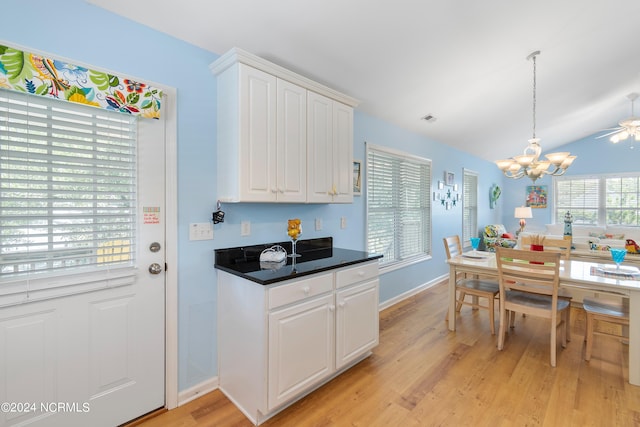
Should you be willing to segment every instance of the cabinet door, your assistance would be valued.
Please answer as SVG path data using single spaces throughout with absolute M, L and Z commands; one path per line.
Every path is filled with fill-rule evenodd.
M 276 170 L 277 180 L 277 200 L 283 202 L 306 202 L 306 193 L 307 154 L 306 147 L 307 129 L 306 125 L 307 97 L 307 90 L 301 87 L 286 81 L 277 79 L 277 166 Z
M 333 187 L 336 193 L 333 198 L 333 203 L 351 203 L 353 200 L 353 109 L 346 105 L 334 101 L 333 116 Z
M 308 201 L 316 203 L 352 203 L 353 185 L 353 108 L 313 92 L 308 92 L 308 117 L 307 121 L 308 131 L 307 135 L 308 153 Z
M 271 410 L 295 397 L 305 390 L 319 383 L 323 379 L 334 372 L 334 314 L 333 295 L 329 294 L 269 314 L 268 407 Z
M 307 127 L 308 173 L 308 202 L 327 203 L 332 201 L 333 173 L 333 100 L 313 92 L 308 92 Z
M 378 291 L 378 278 L 340 291 L 336 295 L 336 369 L 339 369 L 374 347 L 378 344 L 379 336 Z
M 277 193 L 276 178 L 277 165 L 276 160 L 276 90 L 277 80 L 274 76 L 240 63 L 240 122 L 239 126 L 240 138 L 239 163 L 240 161 L 240 184 L 241 200 L 261 202 L 268 201 L 275 201 Z

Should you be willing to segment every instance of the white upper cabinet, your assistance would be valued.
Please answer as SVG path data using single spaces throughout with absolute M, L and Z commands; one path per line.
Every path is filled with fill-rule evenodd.
M 239 49 L 233 49 L 211 64 L 211 70 L 217 77 L 218 98 L 217 107 L 217 143 L 218 199 L 227 202 L 347 203 L 352 202 L 353 123 L 353 107 L 357 104 L 356 100 Z
M 306 137 L 307 133 L 306 113 L 307 109 L 307 92 L 304 88 L 278 78 L 277 85 L 277 139 L 277 170 L 276 174 L 277 200 L 284 202 L 306 202 L 307 151 Z
M 239 64 L 239 102 L 240 112 L 238 134 L 238 163 L 240 186 L 239 184 L 240 198 L 249 201 L 275 201 L 277 196 L 276 190 L 277 186 L 276 172 L 277 168 L 277 130 L 275 121 L 277 100 L 276 95 L 277 79 L 267 73 Z
M 309 92 L 308 98 L 307 121 L 308 130 L 307 137 L 309 156 L 307 185 L 308 183 L 308 201 L 316 203 L 352 203 L 353 175 L 353 108 L 316 93 Z

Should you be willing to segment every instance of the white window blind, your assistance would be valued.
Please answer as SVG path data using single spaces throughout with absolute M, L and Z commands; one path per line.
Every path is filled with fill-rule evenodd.
M 367 144 L 367 251 L 384 254 L 380 266 L 387 266 L 428 256 L 431 251 L 431 204 L 429 195 L 431 184 L 431 160 L 388 149 Z
M 467 170 L 463 170 L 463 224 L 462 231 L 463 245 L 465 246 L 470 245 L 470 237 L 478 237 L 478 223 L 477 219 L 478 207 L 478 173 Z
M 626 176 L 622 177 L 605 177 L 606 193 L 606 225 L 640 226 L 640 193 L 639 176 Z
M 554 214 L 556 223 L 562 223 L 564 216 L 567 211 L 571 212 L 574 224 L 607 225 L 640 226 L 640 174 L 636 173 L 628 174 L 610 174 L 598 176 L 575 176 L 558 178 L 554 178 L 555 204 Z
M 11 279 L 15 285 L 23 277 L 48 277 L 63 274 L 71 276 L 82 271 L 94 271 L 133 266 L 135 253 L 136 211 L 136 119 L 124 114 L 67 102 L 9 91 L 0 90 L 0 284 Z
M 562 223 L 566 212 L 570 211 L 573 217 L 573 224 L 579 224 L 598 225 L 598 220 L 600 199 L 599 178 L 591 177 L 574 177 L 576 178 L 558 179 L 555 180 L 555 223 Z

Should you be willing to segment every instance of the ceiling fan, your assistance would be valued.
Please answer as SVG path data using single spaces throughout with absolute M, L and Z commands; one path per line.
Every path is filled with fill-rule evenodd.
M 640 95 L 637 93 L 632 93 L 626 96 L 631 102 L 631 116 L 619 122 L 620 127 L 605 129 L 603 131 L 611 131 L 597 137 L 598 138 L 602 138 L 610 135 L 610 142 L 617 143 L 630 137 L 634 137 L 636 141 L 640 141 L 640 117 L 634 116 L 634 102 Z

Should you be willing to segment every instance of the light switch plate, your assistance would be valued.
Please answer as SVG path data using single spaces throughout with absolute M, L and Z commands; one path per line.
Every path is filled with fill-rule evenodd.
M 191 223 L 189 227 L 189 240 L 193 241 L 198 240 L 211 240 L 214 238 L 214 234 L 213 227 L 211 223 Z
M 242 221 L 241 224 L 241 236 L 249 236 L 251 232 L 251 225 L 250 221 Z
M 316 218 L 315 221 L 315 230 L 318 231 L 322 230 L 322 219 L 320 218 Z
M 346 229 L 347 225 L 347 221 L 346 217 L 342 216 L 341 219 L 340 225 L 341 229 Z

